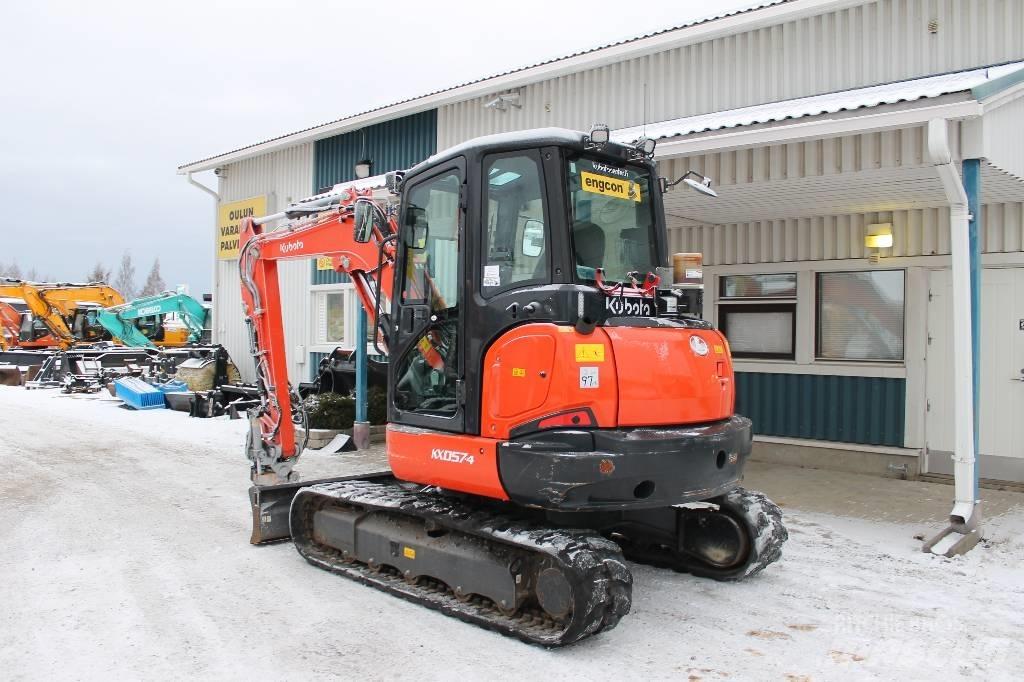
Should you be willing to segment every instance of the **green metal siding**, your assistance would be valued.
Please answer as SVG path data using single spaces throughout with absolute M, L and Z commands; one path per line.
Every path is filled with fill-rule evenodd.
M 319 364 L 323 359 L 327 357 L 328 353 L 310 352 L 310 360 L 309 381 L 314 381 L 317 377 L 319 369 Z
M 865 444 L 903 447 L 904 438 L 905 379 L 894 378 L 744 372 L 736 372 L 737 412 L 751 418 L 755 434 Z
M 435 153 L 437 140 L 437 110 L 430 110 L 421 113 L 383 122 L 358 130 L 320 140 L 315 143 L 313 189 L 314 193 L 338 183 L 354 180 L 354 165 L 365 158 L 372 161 L 372 173 L 377 174 L 409 168 Z M 314 260 L 311 264 L 311 284 L 329 284 L 349 281 L 347 277 L 332 271 L 317 271 Z

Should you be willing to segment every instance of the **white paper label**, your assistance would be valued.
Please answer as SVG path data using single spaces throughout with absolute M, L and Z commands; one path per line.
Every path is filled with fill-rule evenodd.
M 579 387 L 583 389 L 593 389 L 599 387 L 599 367 L 580 367 Z
M 685 279 L 702 279 L 702 270 L 698 269 L 685 269 Z
M 488 287 L 500 286 L 500 265 L 486 265 L 484 269 L 483 286 Z

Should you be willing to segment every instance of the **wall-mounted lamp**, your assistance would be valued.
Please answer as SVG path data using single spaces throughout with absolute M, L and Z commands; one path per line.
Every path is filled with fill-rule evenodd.
M 354 169 L 355 175 L 357 179 L 364 179 L 370 176 L 372 167 L 372 161 L 366 159 L 359 161 L 355 164 Z
M 868 224 L 864 242 L 866 248 L 873 251 L 869 255 L 869 259 L 873 262 L 878 262 L 881 256 L 879 250 L 893 247 L 893 240 L 892 227 L 891 223 Z

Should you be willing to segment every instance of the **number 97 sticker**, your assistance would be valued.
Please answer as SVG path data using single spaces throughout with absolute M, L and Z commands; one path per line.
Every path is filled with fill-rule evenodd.
M 579 387 L 582 389 L 594 389 L 599 387 L 599 367 L 579 367 Z

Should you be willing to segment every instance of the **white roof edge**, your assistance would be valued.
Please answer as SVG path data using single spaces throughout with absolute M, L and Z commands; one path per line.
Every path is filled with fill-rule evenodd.
M 495 91 L 513 88 L 626 59 L 634 58 L 726 35 L 814 15 L 865 4 L 868 0 L 794 0 L 780 4 L 754 8 L 712 20 L 685 26 L 659 34 L 607 46 L 565 58 L 555 60 L 415 98 L 276 138 L 180 166 L 176 172 L 181 175 L 207 170 L 280 149 L 329 137 L 401 115 L 409 115 L 447 104 L 489 94 Z
M 972 99 L 938 102 L 926 100 L 913 103 L 908 107 L 897 105 L 881 105 L 851 112 L 829 113 L 793 120 L 719 129 L 667 140 L 656 146 L 655 156 L 658 160 L 697 154 L 803 141 L 812 139 L 835 137 L 868 131 L 875 132 L 924 124 L 933 118 L 956 120 L 980 116 L 984 111 L 983 105 Z

